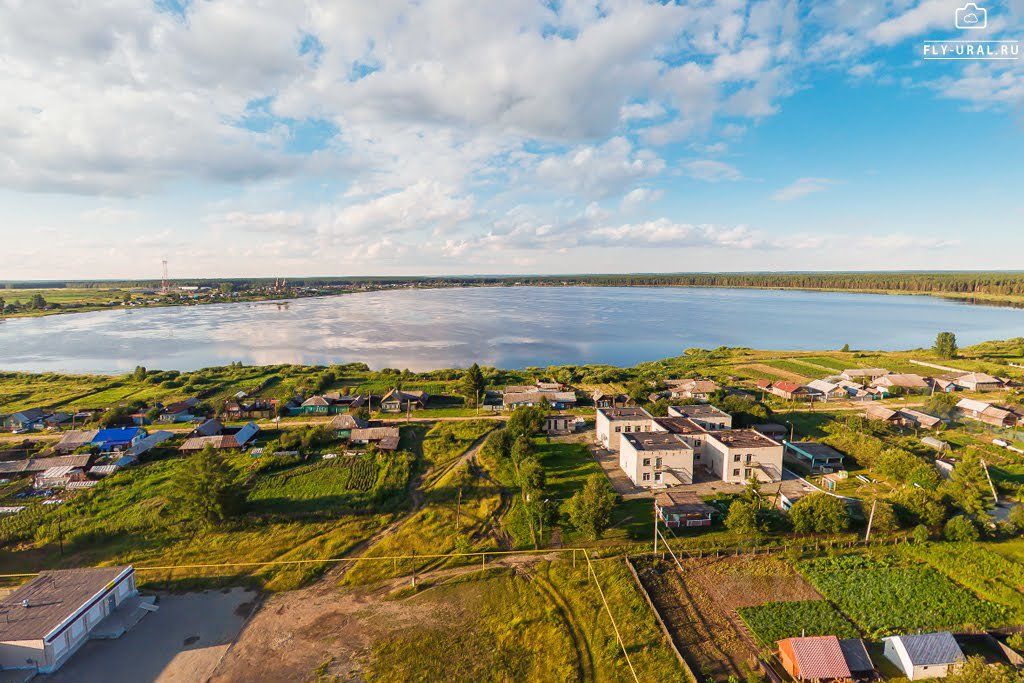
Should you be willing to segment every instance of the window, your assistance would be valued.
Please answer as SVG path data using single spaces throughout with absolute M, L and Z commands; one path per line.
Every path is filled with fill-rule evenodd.
M 643 461 L 643 466 L 650 466 L 650 462 L 651 462 L 650 458 L 644 458 Z
M 650 479 L 650 473 L 643 473 L 642 477 L 643 481 L 649 481 Z
M 662 474 L 659 472 L 654 474 L 654 479 L 657 483 L 662 481 Z
M 752 472 L 751 468 L 746 468 L 744 471 L 744 477 L 748 480 L 751 476 L 751 472 Z
M 741 457 L 740 454 L 734 454 L 733 458 L 734 462 L 740 462 Z
M 632 431 L 632 427 L 630 425 L 626 425 L 624 428 L 624 430 L 626 433 L 630 433 Z
M 740 473 L 740 470 L 738 469 L 733 469 L 733 475 L 734 477 L 738 477 Z
M 662 468 L 662 458 L 658 456 L 655 460 L 655 466 L 660 468 L 661 466 Z
M 701 457 L 700 453 L 695 453 L 694 456 L 694 461 L 698 461 L 702 458 Z
M 753 456 L 751 455 L 753 454 L 746 454 L 746 458 L 745 461 L 748 465 L 751 461 Z
M 622 430 L 621 426 L 616 426 L 614 430 L 616 433 L 620 433 Z

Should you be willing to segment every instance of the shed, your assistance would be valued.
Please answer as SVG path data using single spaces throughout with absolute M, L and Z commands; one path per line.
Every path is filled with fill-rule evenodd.
M 844 681 L 874 679 L 874 667 L 863 640 L 856 638 L 839 639 L 835 636 L 792 637 L 778 642 L 780 660 L 787 672 L 797 681 Z
M 843 467 L 845 455 L 825 443 L 807 441 L 799 442 L 784 441 L 786 448 L 786 453 L 794 457 L 803 464 L 809 467 L 811 472 L 818 472 L 824 469 L 838 469 Z
M 655 500 L 656 509 L 659 517 L 664 521 L 666 525 L 673 528 L 706 527 L 712 525 L 712 516 L 717 510 L 705 503 L 695 493 L 675 491 L 666 491 L 656 495 Z
M 944 677 L 960 667 L 966 658 L 952 634 L 948 631 L 913 635 L 892 636 L 883 639 L 885 657 L 894 663 L 908 679 L 913 680 Z
M 937 438 L 930 436 L 926 436 L 921 439 L 921 442 L 937 451 L 942 452 L 949 450 L 949 444 Z

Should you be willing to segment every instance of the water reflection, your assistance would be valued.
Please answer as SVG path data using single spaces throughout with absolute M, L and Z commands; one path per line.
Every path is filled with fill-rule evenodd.
M 186 370 L 238 361 L 248 364 L 365 362 L 374 368 L 395 367 L 419 370 L 479 363 L 507 367 L 571 363 L 630 364 L 679 354 L 688 347 L 744 346 L 779 349 L 829 349 L 848 343 L 855 348 L 896 349 L 929 346 L 938 330 L 953 330 L 963 344 L 1024 334 L 1024 312 L 1015 309 L 968 305 L 930 297 L 729 289 L 621 288 L 531 288 L 523 287 L 391 291 L 292 301 L 288 307 L 257 304 L 233 304 L 89 313 L 0 322 L 0 368 L 35 371 L 124 372 L 139 364 L 153 368 Z

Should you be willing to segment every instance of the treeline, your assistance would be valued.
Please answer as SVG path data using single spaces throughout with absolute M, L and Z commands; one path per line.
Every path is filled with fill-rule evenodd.
M 887 272 L 701 273 L 657 274 L 596 274 L 592 275 L 391 277 L 375 276 L 288 278 L 287 285 L 302 287 L 333 286 L 374 287 L 404 286 L 447 287 L 501 285 L 562 286 L 650 286 L 772 288 L 886 291 L 914 293 L 970 295 L 1024 295 L 1024 272 L 908 272 L 893 271 Z M 107 288 L 112 287 L 142 287 L 159 285 L 155 280 L 123 281 L 7 282 L 2 286 L 15 289 L 49 287 Z M 270 286 L 275 282 L 274 278 L 213 278 L 174 280 L 174 284 L 216 286 L 223 283 L 242 289 Z

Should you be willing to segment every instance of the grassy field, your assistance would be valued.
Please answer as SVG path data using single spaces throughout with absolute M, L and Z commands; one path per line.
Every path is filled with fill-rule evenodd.
M 174 499 L 175 476 L 189 465 L 189 458 L 168 451 L 161 459 L 111 476 L 59 506 L 33 505 L 21 514 L 0 520 L 0 541 L 14 549 L 0 554 L 2 571 L 23 571 L 37 568 L 129 563 L 144 566 L 161 566 L 334 556 L 344 552 L 391 521 L 405 503 L 404 492 L 413 464 L 413 454 L 401 452 L 341 461 L 319 461 L 252 476 L 245 513 L 219 527 L 201 527 L 181 518 Z M 311 564 L 288 568 L 254 569 L 217 570 L 223 582 L 254 580 L 272 589 L 292 588 L 320 574 L 327 566 Z M 159 582 L 203 579 L 213 572 L 191 569 L 154 572 L 139 571 L 145 581 Z M 256 461 L 244 454 L 231 458 L 232 465 L 243 475 Z
M 514 573 L 494 570 L 484 578 L 468 577 L 428 588 L 406 600 L 432 603 L 440 616 L 411 625 L 374 647 L 367 673 L 368 680 L 434 680 L 629 681 L 633 679 L 594 584 L 583 565 L 574 568 L 570 562 L 540 562 Z M 683 681 L 685 676 L 621 560 L 595 562 L 595 572 L 607 597 L 638 678 L 644 681 Z
M 785 638 L 801 636 L 834 635 L 842 638 L 857 637 L 859 634 L 856 628 L 844 615 L 829 602 L 824 600 L 773 602 L 762 605 L 742 608 L 738 610 L 741 617 L 763 646 L 774 649 L 776 642 Z

